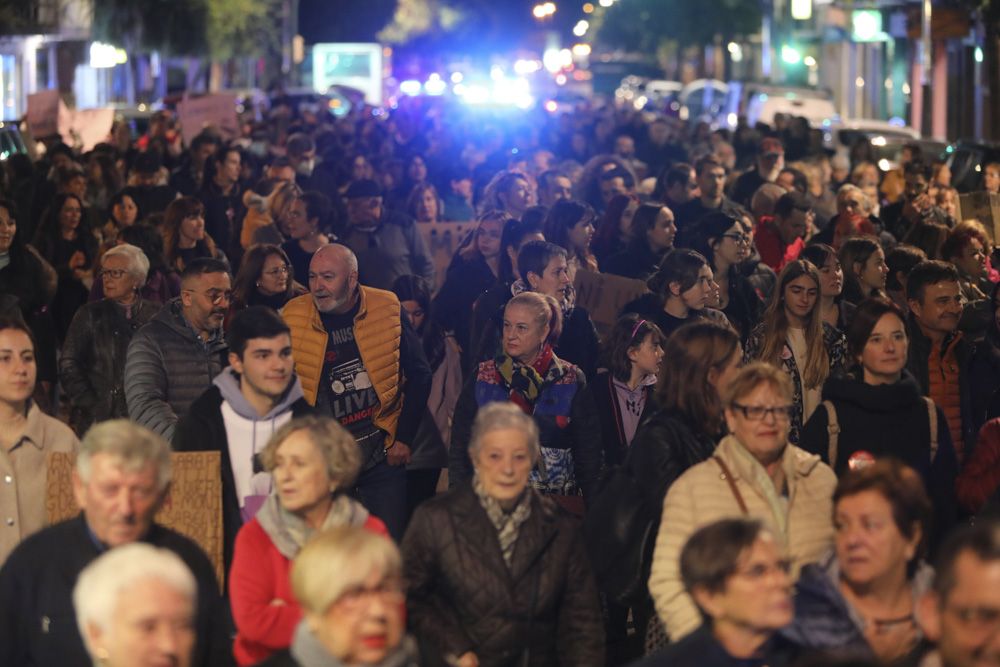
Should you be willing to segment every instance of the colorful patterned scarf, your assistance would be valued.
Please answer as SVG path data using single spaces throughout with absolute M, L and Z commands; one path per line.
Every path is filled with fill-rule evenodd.
M 543 383 L 553 358 L 553 353 L 551 345 L 545 343 L 540 354 L 533 364 L 529 365 L 521 364 L 505 353 L 501 353 L 495 360 L 497 372 L 503 385 L 510 390 L 510 400 L 529 415 L 533 413 L 534 404 L 540 394 Z

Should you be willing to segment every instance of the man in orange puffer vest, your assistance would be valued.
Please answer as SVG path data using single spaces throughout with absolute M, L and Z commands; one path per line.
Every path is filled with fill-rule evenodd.
M 406 517 L 406 465 L 410 458 L 409 443 L 413 442 L 427 403 L 432 377 L 419 338 L 403 315 L 398 298 L 390 292 L 359 285 L 357 258 L 348 247 L 338 244 L 321 247 L 312 258 L 309 274 L 310 293 L 290 300 L 281 312 L 291 331 L 293 355 L 306 400 L 316 408 L 317 413 L 335 418 L 354 435 L 361 451 L 363 469 L 355 486 L 360 500 L 375 515 L 384 521 L 394 539 L 401 540 Z

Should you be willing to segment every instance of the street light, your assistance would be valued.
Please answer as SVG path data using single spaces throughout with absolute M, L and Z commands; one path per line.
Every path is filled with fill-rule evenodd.
M 553 15 L 556 11 L 556 5 L 552 2 L 546 2 L 534 6 L 532 12 L 534 17 L 539 20 L 543 20 Z

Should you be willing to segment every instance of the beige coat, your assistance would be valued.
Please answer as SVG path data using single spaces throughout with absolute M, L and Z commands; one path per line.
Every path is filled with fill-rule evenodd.
M 716 451 L 730 470 L 751 517 L 761 519 L 784 541 L 793 564 L 793 575 L 797 578 L 799 569 L 804 565 L 818 560 L 833 543 L 832 496 L 837 480 L 832 470 L 817 457 L 791 445 L 786 447 L 782 463 L 788 483 L 788 496 L 784 499 L 777 493 L 763 466 L 752 457 L 733 435 L 723 438 Z M 673 642 L 694 630 L 701 624 L 701 617 L 693 601 L 684 589 L 679 570 L 679 558 L 683 545 L 696 529 L 717 520 L 743 516 L 738 503 L 717 462 L 711 458 L 690 468 L 675 481 L 665 497 L 661 522 L 655 548 L 649 586 L 657 611 Z
M 77 452 L 80 443 L 71 429 L 61 422 L 44 414 L 33 402 L 29 409 L 23 435 L 10 448 L 0 447 L 0 566 L 19 542 L 46 525 L 46 485 L 47 471 L 46 454 L 53 452 Z

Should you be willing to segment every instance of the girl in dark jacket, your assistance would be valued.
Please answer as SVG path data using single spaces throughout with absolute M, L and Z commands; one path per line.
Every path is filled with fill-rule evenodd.
M 847 239 L 840 249 L 839 257 L 845 276 L 843 300 L 856 305 L 866 298 L 874 296 L 886 297 L 885 290 L 888 268 L 885 262 L 885 254 L 877 238 L 873 236 L 864 236 Z
M 8 200 L 0 199 L 0 293 L 13 298 L 19 314 L 32 331 L 37 358 L 37 376 L 36 397 L 43 397 L 43 410 L 49 405 L 46 399 L 57 378 L 56 358 L 57 344 L 50 305 L 55 295 L 57 287 L 57 274 L 51 265 L 31 246 L 26 244 L 18 230 L 15 205 Z
M 44 214 L 33 244 L 45 260 L 56 269 L 58 276 L 58 288 L 52 304 L 57 334 L 62 341 L 77 309 L 86 302 L 93 275 L 91 268 L 96 260 L 98 251 L 98 240 L 87 222 L 82 201 L 75 195 L 67 193 L 56 196 Z
M 434 300 L 434 318 L 445 330 L 454 332 L 455 338 L 462 350 L 470 350 L 473 303 L 495 283 L 499 277 L 502 254 L 502 237 L 505 225 L 509 223 L 509 218 L 504 212 L 492 211 L 479 216 L 476 228 L 464 247 L 459 248 L 449 266 L 444 282 Z
M 724 314 L 708 305 L 714 286 L 713 272 L 704 256 L 694 250 L 679 248 L 668 252 L 656 271 L 646 282 L 651 292 L 627 304 L 623 309 L 623 313 L 635 313 L 657 324 L 665 336 L 669 337 L 672 332 L 684 324 L 703 319 L 712 320 L 722 323 L 729 323 Z
M 605 264 L 610 257 L 625 250 L 632 236 L 631 230 L 635 214 L 640 206 L 638 196 L 622 194 L 612 198 L 600 220 L 591 243 L 591 248 L 600 266 L 604 269 Z
M 715 281 L 719 286 L 719 301 L 715 306 L 723 312 L 740 335 L 741 341 L 746 341 L 752 329 L 759 320 L 763 307 L 762 301 L 748 279 L 739 269 L 741 263 L 747 258 L 751 240 L 751 230 L 741 219 L 727 213 L 720 211 L 705 215 L 691 231 L 690 246 L 704 255 L 712 267 Z
M 660 375 L 654 395 L 658 408 L 641 423 L 632 442 L 625 464 L 654 520 L 652 525 L 658 527 L 664 499 L 672 483 L 690 467 L 710 457 L 724 432 L 723 409 L 720 393 L 741 365 L 742 351 L 738 336 L 732 328 L 711 322 L 700 321 L 682 326 L 667 341 L 664 352 L 664 365 L 667 370 Z M 640 641 L 646 637 L 647 624 L 654 617 L 652 600 L 647 597 L 644 603 L 632 609 Z M 609 635 L 613 632 L 613 617 Z
M 585 499 L 589 502 L 597 490 L 604 471 L 623 462 L 640 423 L 655 410 L 656 405 L 653 394 L 664 353 L 665 338 L 655 323 L 630 313 L 620 318 L 610 333 L 603 349 L 603 367 L 609 370 L 598 372 L 580 393 L 579 401 L 587 423 L 579 432 L 592 444 L 578 446 L 575 464 L 576 475 Z
M 543 227 L 546 240 L 559 246 L 566 250 L 570 281 L 574 281 L 577 270 L 598 271 L 598 263 L 590 247 L 594 231 L 595 212 L 589 205 L 571 200 L 563 200 L 555 203 L 546 216 Z
M 805 450 L 818 455 L 841 476 L 851 469 L 883 457 L 894 457 L 920 473 L 935 500 L 936 530 L 943 531 L 954 522 L 955 502 L 954 480 L 959 470 L 945 415 L 929 398 L 923 396 L 916 380 L 905 370 L 909 343 L 903 314 L 892 302 L 882 299 L 868 299 L 859 305 L 847 333 L 848 352 L 856 364 L 849 375 L 828 378 L 823 388 L 823 404 L 813 414 L 803 429 L 799 445 Z M 831 415 L 835 417 L 837 434 L 835 440 L 830 434 Z
M 856 306 L 843 299 L 844 279 L 844 272 L 837 253 L 831 246 L 821 243 L 817 243 L 806 247 L 801 251 L 799 258 L 812 262 L 819 272 L 820 281 L 819 304 L 822 314 L 823 321 L 842 332 L 846 332 Z
M 663 204 L 648 202 L 639 206 L 634 215 L 630 230 L 630 239 L 627 245 L 622 251 L 610 256 L 602 266 L 603 272 L 630 278 L 645 279 L 656 271 L 664 255 L 672 248 L 677 230 L 673 212 Z

